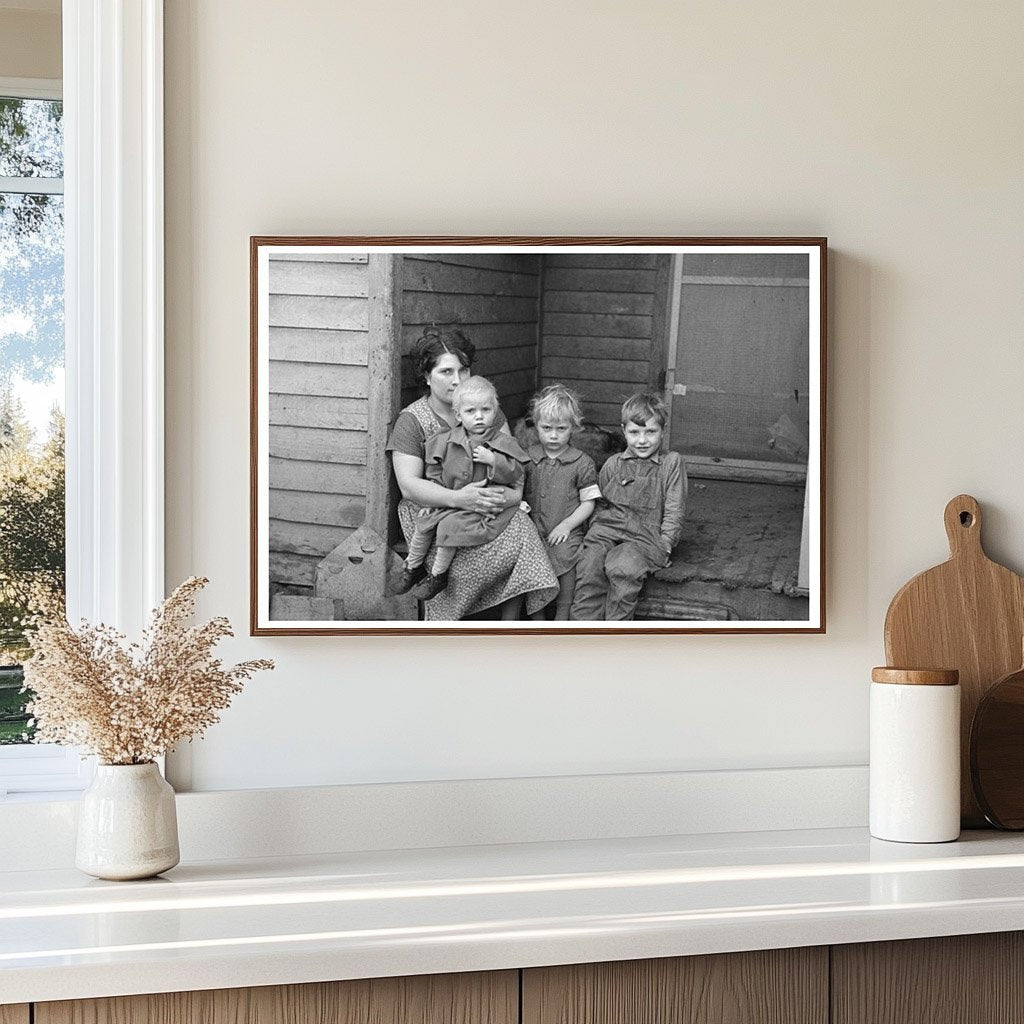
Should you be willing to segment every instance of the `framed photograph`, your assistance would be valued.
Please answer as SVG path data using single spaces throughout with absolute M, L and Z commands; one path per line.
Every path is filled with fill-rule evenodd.
M 253 635 L 475 633 L 821 633 L 825 631 L 824 486 L 826 363 L 826 240 L 822 238 L 418 237 L 252 237 L 251 242 L 251 631 Z

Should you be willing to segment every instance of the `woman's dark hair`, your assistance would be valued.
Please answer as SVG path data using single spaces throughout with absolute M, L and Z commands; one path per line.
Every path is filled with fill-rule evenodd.
M 442 356 L 447 353 L 456 355 L 463 367 L 471 368 L 475 357 L 475 346 L 463 332 L 456 328 L 443 329 L 435 327 L 427 327 L 416 343 L 415 354 L 417 362 L 417 374 L 421 380 L 425 379 L 433 370 Z

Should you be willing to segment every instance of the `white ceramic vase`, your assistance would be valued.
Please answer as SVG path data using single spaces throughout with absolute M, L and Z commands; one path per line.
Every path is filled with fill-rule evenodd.
M 102 879 L 125 880 L 151 877 L 175 866 L 180 860 L 174 791 L 161 775 L 156 763 L 151 762 L 138 765 L 97 765 L 93 781 L 83 794 L 80 803 L 76 859 L 76 865 L 81 871 Z

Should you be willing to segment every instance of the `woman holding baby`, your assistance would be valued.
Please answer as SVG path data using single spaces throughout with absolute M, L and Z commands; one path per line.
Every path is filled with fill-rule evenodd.
M 404 409 L 396 421 L 387 446 L 392 455 L 392 465 L 402 497 L 398 510 L 400 524 L 407 540 L 414 540 L 417 515 L 423 509 L 459 509 L 488 519 L 514 509 L 508 522 L 494 539 L 480 545 L 460 548 L 450 567 L 444 588 L 426 600 L 426 618 L 431 621 L 460 619 L 488 610 L 495 612 L 488 618 L 519 619 L 524 599 L 529 614 L 551 602 L 559 587 L 543 544 L 529 516 L 519 509 L 523 487 L 504 485 L 493 474 L 455 490 L 427 478 L 426 463 L 429 439 L 460 425 L 451 404 L 456 387 L 469 376 L 476 349 L 462 331 L 427 328 L 416 346 L 417 374 L 427 385 L 427 394 Z M 499 409 L 495 426 L 507 433 L 507 421 Z

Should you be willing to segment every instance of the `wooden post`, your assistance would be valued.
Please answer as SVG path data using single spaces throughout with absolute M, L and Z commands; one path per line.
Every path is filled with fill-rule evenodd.
M 665 375 L 664 398 L 667 410 L 667 419 L 664 442 L 665 449 L 673 449 L 672 429 L 673 415 L 673 401 L 675 394 L 678 359 L 679 325 L 681 306 L 681 298 L 683 262 L 683 254 L 675 254 L 672 258 L 672 271 L 669 298 L 668 344 L 665 356 L 666 368 Z
M 402 256 L 389 254 L 369 254 L 368 309 L 369 346 L 368 357 L 369 399 L 368 403 L 366 525 L 382 538 L 387 541 L 391 501 L 391 466 L 385 447 L 391 424 L 399 411 L 401 376 L 401 296 Z
M 671 292 L 673 276 L 673 258 L 669 255 L 657 255 L 652 319 L 650 359 L 647 384 L 649 392 L 657 392 L 663 389 L 662 381 L 667 378 L 667 372 L 663 378 L 663 372 L 667 371 L 667 362 L 669 321 L 673 305 Z
M 804 591 L 808 591 L 810 579 L 809 572 L 809 521 L 808 517 L 809 501 L 809 492 L 805 486 L 805 492 L 801 539 L 798 568 L 798 575 L 797 586 Z
M 402 256 L 370 253 L 368 259 L 368 389 L 366 480 L 366 509 L 364 523 L 316 565 L 315 597 L 334 600 L 334 618 L 389 621 L 416 618 L 416 601 L 408 595 L 394 597 L 388 589 L 388 575 L 401 569 L 402 561 L 387 545 L 393 500 L 392 469 L 385 447 L 392 422 L 399 410 L 401 375 L 401 338 Z

